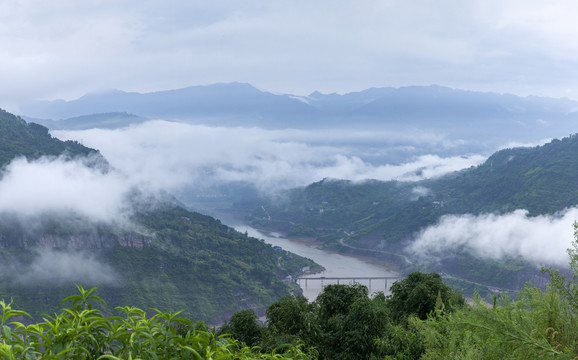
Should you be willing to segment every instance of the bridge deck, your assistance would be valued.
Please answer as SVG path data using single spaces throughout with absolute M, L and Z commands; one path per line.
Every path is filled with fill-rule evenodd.
M 388 291 L 390 285 L 395 281 L 405 278 L 400 276 L 395 276 L 373 277 L 369 276 L 341 277 L 328 277 L 320 276 L 318 277 L 299 277 L 295 278 L 295 282 L 301 286 L 301 285 L 304 280 L 304 289 L 308 289 L 310 281 L 314 283 L 320 284 L 322 289 L 331 283 L 335 283 L 340 284 L 340 282 L 346 283 L 349 282 L 355 282 L 362 281 L 368 285 L 368 289 L 370 294 L 377 289 L 383 289 L 384 291 Z M 382 285 L 378 285 L 379 282 Z
M 300 280 L 306 279 L 311 280 L 375 280 L 397 280 L 402 279 L 404 278 L 400 276 L 390 277 L 370 277 L 356 276 L 354 277 L 298 277 L 295 279 Z

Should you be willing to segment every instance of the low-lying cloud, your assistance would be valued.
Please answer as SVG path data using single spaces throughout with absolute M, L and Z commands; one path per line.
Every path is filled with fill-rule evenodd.
M 32 261 L 29 265 L 25 265 L 13 263 L 8 265 L 4 264 L 0 267 L 0 273 L 21 284 L 29 286 L 42 285 L 55 285 L 65 283 L 74 283 L 91 285 L 96 285 L 113 284 L 117 281 L 118 277 L 114 270 L 108 265 L 103 263 L 90 254 L 78 251 L 61 251 L 48 248 L 36 249 L 36 254 Z
M 457 249 L 466 251 L 479 258 L 492 259 L 498 259 L 508 256 L 515 257 L 520 256 L 533 263 L 553 265 L 567 267 L 569 260 L 566 250 L 571 247 L 573 236 L 573 223 L 578 217 L 578 208 L 571 208 L 553 215 L 544 215 L 533 217 L 528 216 L 528 212 L 524 210 L 519 210 L 503 215 L 494 214 L 472 215 L 447 215 L 442 217 L 438 223 L 425 229 L 418 234 L 416 239 L 406 250 L 424 261 L 437 259 Z
M 116 130 L 93 129 L 82 131 L 55 131 L 54 135 L 64 139 L 78 140 L 88 146 L 98 148 L 114 167 L 130 178 L 131 183 L 145 188 L 173 190 L 192 184 L 210 184 L 242 181 L 251 183 L 263 191 L 271 191 L 306 185 L 324 178 L 359 180 L 369 179 L 414 181 L 436 176 L 482 163 L 484 156 L 468 156 L 442 157 L 434 155 L 415 156 L 404 163 L 393 165 L 383 152 L 395 147 L 401 148 L 426 143 L 433 145 L 445 146 L 443 137 L 417 132 L 413 135 L 384 132 L 378 133 L 342 131 L 267 130 L 256 128 L 235 128 L 215 127 L 158 121 L 151 121 L 146 123 Z M 373 144 L 366 147 L 362 144 Z
M 28 160 L 24 158 L 17 158 L 3 169 L 0 185 L 0 213 L 17 214 L 26 217 L 33 217 L 45 214 L 53 215 L 59 213 L 71 214 L 87 217 L 94 221 L 103 221 L 107 222 L 117 219 L 121 215 L 127 193 L 130 189 L 130 185 L 120 173 L 113 171 L 106 172 L 97 167 L 88 167 L 86 161 L 80 158 L 71 160 L 63 158 L 45 157 L 36 160 Z

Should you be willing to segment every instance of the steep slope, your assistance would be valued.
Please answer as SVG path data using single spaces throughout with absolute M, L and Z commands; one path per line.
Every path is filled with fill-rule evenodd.
M 0 212 L 0 299 L 13 299 L 14 303 L 28 309 L 33 316 L 54 312 L 59 300 L 73 291 L 75 282 L 86 287 L 99 286 L 99 292 L 112 308 L 118 305 L 138 306 L 146 309 L 161 308 L 166 311 L 185 310 L 186 316 L 215 323 L 222 321 L 234 311 L 245 308 L 263 309 L 272 302 L 296 289 L 284 278 L 298 274 L 304 266 L 316 266 L 313 262 L 282 250 L 277 250 L 260 240 L 246 236 L 224 225 L 216 219 L 187 210 L 169 196 L 152 196 L 134 189 L 125 196 L 124 212 L 112 221 L 91 219 L 86 215 L 65 208 L 33 215 L 7 210 Z M 76 143 L 66 143 L 51 137 L 45 128 L 24 121 L 5 112 L 0 119 L 0 139 L 7 161 L 20 154 L 36 158 L 43 155 L 57 156 L 66 151 L 72 157 L 95 152 Z
M 71 141 L 64 142 L 58 139 L 54 138 L 48 133 L 48 129 L 40 125 L 33 123 L 27 123 L 22 119 L 1 109 L 0 110 L 0 167 L 4 166 L 16 156 L 23 156 L 32 159 L 45 155 L 59 156 L 64 154 L 70 156 L 87 155 L 92 153 L 97 154 L 97 150 L 92 149 L 85 147 L 77 142 Z
M 525 209 L 532 216 L 555 213 L 578 204 L 578 136 L 574 135 L 533 148 L 517 148 L 502 150 L 489 157 L 485 163 L 444 177 L 417 182 L 389 182 L 369 181 L 360 183 L 338 180 L 325 180 L 303 188 L 291 190 L 282 197 L 286 200 L 278 203 L 273 199 L 265 199 L 252 211 L 250 218 L 253 225 L 285 231 L 290 234 L 315 236 L 327 246 L 349 251 L 352 247 L 368 250 L 376 256 L 390 260 L 401 259 L 389 253 L 403 254 L 406 247 L 416 236 L 420 230 L 437 223 L 443 215 L 478 214 L 501 214 L 510 213 L 518 209 Z M 502 262 L 480 260 L 461 252 L 458 257 L 440 264 L 438 270 L 447 271 L 456 271 L 472 280 L 489 282 L 501 286 L 517 286 L 531 278 L 536 265 L 520 259 L 506 259 Z
M 389 234 L 388 238 L 393 242 L 402 240 L 421 227 L 436 221 L 442 214 L 456 214 L 503 213 L 521 209 L 529 210 L 530 215 L 549 214 L 578 204 L 578 136 L 574 135 L 560 140 L 556 139 L 542 146 L 531 148 L 517 148 L 501 150 L 490 157 L 481 165 L 442 177 L 415 182 L 379 181 L 374 180 L 358 183 L 342 180 L 324 180 L 306 187 L 289 191 L 290 201 L 277 203 L 273 200 L 263 199 L 265 208 L 274 222 L 289 224 L 299 224 L 315 232 L 316 228 L 336 229 L 340 228 L 353 231 L 362 231 L 369 228 Z M 255 223 L 265 223 L 263 210 L 260 206 L 252 213 Z M 410 226 L 405 231 L 393 236 L 391 229 L 404 225 Z
M 161 308 L 167 311 L 185 310 L 187 316 L 215 323 L 226 319 L 236 310 L 247 308 L 261 309 L 291 291 L 290 284 L 283 281 L 286 276 L 299 274 L 302 267 L 315 265 L 310 261 L 287 252 L 275 250 L 269 245 L 231 229 L 213 218 L 189 211 L 173 203 L 165 203 L 152 210 L 135 212 L 130 227 L 113 224 L 95 224 L 86 219 L 71 224 L 69 220 L 58 217 L 44 220 L 31 231 L 28 224 L 3 220 L 0 229 L 0 244 L 2 263 L 0 270 L 0 298 L 9 299 L 30 309 L 34 317 L 55 309 L 59 298 L 72 290 L 75 283 L 88 287 L 97 286 L 102 297 L 113 307 L 121 304 L 146 308 Z
M 447 207 L 446 211 L 455 213 L 506 212 L 518 209 L 526 209 L 533 215 L 552 213 L 578 204 L 578 137 L 574 135 L 559 140 L 555 139 L 545 145 L 532 148 L 516 148 L 503 150 L 494 154 L 483 164 L 471 170 L 462 172 L 450 178 L 446 178 L 435 181 L 424 182 L 424 186 L 431 186 L 438 199 L 446 202 Z

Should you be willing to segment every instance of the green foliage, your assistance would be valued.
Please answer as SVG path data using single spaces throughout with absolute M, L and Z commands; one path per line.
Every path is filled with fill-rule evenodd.
M 572 306 L 574 313 L 578 314 L 578 223 L 574 222 L 573 226 L 574 230 L 574 240 L 572 243 L 572 248 L 567 249 L 570 260 L 569 267 L 572 275 L 572 279 L 568 279 L 557 270 L 550 268 L 541 270 L 550 274 L 552 285 L 567 302 Z
M 227 323 L 220 327 L 218 334 L 228 334 L 232 337 L 250 346 L 255 346 L 261 339 L 263 329 L 257 322 L 257 316 L 253 309 L 246 309 L 235 313 Z
M 395 282 L 391 288 L 391 294 L 387 300 L 387 304 L 392 313 L 394 321 L 400 324 L 406 324 L 410 315 L 415 315 L 421 319 L 425 319 L 433 311 L 437 308 L 450 311 L 464 304 L 464 300 L 461 294 L 455 292 L 450 287 L 443 283 L 441 276 L 436 273 L 431 273 L 413 272 L 404 279 Z
M 551 269 L 545 270 L 551 274 L 551 282 L 545 291 L 527 284 L 518 296 L 517 301 L 511 301 L 508 296 L 503 296 L 491 306 L 481 300 L 479 296 L 475 298 L 473 306 L 466 306 L 449 315 L 438 310 L 423 321 L 415 321 L 411 323 L 422 335 L 426 350 L 423 359 L 575 359 L 578 352 L 578 303 L 576 302 L 578 270 L 578 225 L 574 224 L 574 242 L 569 250 L 572 279 L 568 280 L 557 271 Z
M 53 316 L 45 316 L 44 321 L 26 326 L 14 318 L 26 316 L 25 312 L 13 310 L 11 305 L 1 301 L 0 356 L 5 359 L 108 359 L 112 360 L 129 359 L 292 359 L 310 359 L 299 347 L 288 346 L 280 350 L 275 354 L 262 354 L 231 338 L 216 335 L 201 324 L 192 324 L 189 320 L 179 317 L 179 312 L 168 313 L 155 310 L 156 314 L 149 317 L 142 309 L 131 307 L 118 308 L 124 315 L 108 317 L 99 310 L 92 309 L 91 301 L 104 302 L 93 294 L 94 289 L 86 290 L 78 286 L 80 294 L 69 297 L 62 302 L 72 301 L 72 307 L 62 309 L 60 313 Z M 178 332 L 176 324 L 186 324 L 190 329 L 184 334 Z
M 34 229 L 26 229 L 16 221 L 11 222 L 5 218 L 0 219 L 0 238 L 3 248 L 0 259 L 3 265 L 10 268 L 26 268 L 32 264 L 37 255 L 32 249 L 40 238 L 57 239 L 63 248 L 70 242 L 94 244 L 95 248 L 87 249 L 96 259 L 112 269 L 117 276 L 112 283 L 96 283 L 81 278 L 74 281 L 86 287 L 99 286 L 101 296 L 113 307 L 123 304 L 144 308 L 151 307 L 163 308 L 169 311 L 185 310 L 187 316 L 213 323 L 223 322 L 227 313 L 250 307 L 265 309 L 269 304 L 293 291 L 291 284 L 284 281 L 284 277 L 298 275 L 303 267 L 317 268 L 311 260 L 283 251 L 276 251 L 268 244 L 235 231 L 214 218 L 189 211 L 169 201 L 150 209 L 138 210 L 132 219 L 133 226 L 127 230 L 114 225 L 91 224 L 86 218 L 76 222 L 55 218 Z M 56 280 L 46 283 L 20 283 L 17 278 L 0 274 L 0 297 L 13 298 L 15 303 L 28 309 L 30 314 L 37 320 L 46 310 L 55 311 L 54 303 L 74 290 L 73 280 L 66 281 Z M 52 231 L 54 223 L 60 226 L 58 231 Z M 53 252 L 66 253 L 64 248 Z
M 346 315 L 355 301 L 359 299 L 367 298 L 368 294 L 368 290 L 366 286 L 359 284 L 348 285 L 338 284 L 332 284 L 325 287 L 324 288 L 322 293 L 317 297 L 316 302 L 319 308 L 318 315 L 321 323 L 328 324 L 332 318 Z
M 560 299 L 551 288 L 546 292 L 528 285 L 522 291 L 518 301 L 514 302 L 502 297 L 498 306 L 491 307 L 477 298 L 475 304 L 459 310 L 451 316 L 440 314 L 433 316 L 422 322 L 416 322 L 415 326 L 419 328 L 427 348 L 425 359 L 536 359 L 540 358 L 573 359 L 575 355 L 578 336 L 574 315 L 568 313 L 567 303 Z
M 310 335 L 312 331 L 313 321 L 312 317 L 313 305 L 308 303 L 306 297 L 300 296 L 296 297 L 288 294 L 269 306 L 267 309 L 266 314 L 269 331 L 276 334 L 296 335 L 302 338 Z
M 391 323 L 387 323 L 385 326 L 385 332 L 380 338 L 376 340 L 380 349 L 380 353 L 384 356 L 386 360 L 410 360 L 419 359 L 421 355 L 425 352 L 425 348 L 421 334 L 413 327 L 407 327 L 399 325 L 395 325 Z
M 4 166 L 17 156 L 23 156 L 29 159 L 35 159 L 44 155 L 58 156 L 64 154 L 72 157 L 79 155 L 97 154 L 98 151 L 86 147 L 74 141 L 68 141 L 64 142 L 49 135 L 48 129 L 40 125 L 33 123 L 26 123 L 24 120 L 5 111 L 0 108 L 0 168 Z
M 40 283 L 19 281 L 19 277 L 9 276 L 10 270 L 0 274 L 0 298 L 14 298 L 14 303 L 27 309 L 37 321 L 43 312 L 56 310 L 54 304 L 73 290 L 75 282 L 87 287 L 99 286 L 103 298 L 113 307 L 126 304 L 142 308 L 155 307 L 171 311 L 184 310 L 188 316 L 216 323 L 222 322 L 225 316 L 236 310 L 251 307 L 262 308 L 294 290 L 283 278 L 300 274 L 302 267 L 320 268 L 312 261 L 284 251 L 278 252 L 262 241 L 239 233 L 213 218 L 189 211 L 176 203 L 174 199 L 149 199 L 135 190 L 127 201 L 127 212 L 133 214 L 130 222 L 120 221 L 110 224 L 96 223 L 85 217 L 72 213 L 61 214 L 57 212 L 44 215 L 33 223 L 20 221 L 17 216 L 4 213 L 0 217 L 0 261 L 5 269 L 26 269 L 38 258 L 33 249 L 37 247 L 52 247 L 54 252 L 65 254 L 69 248 L 89 254 L 118 276 L 105 282 L 82 279 L 56 279 Z M 19 155 L 32 160 L 44 155 L 73 157 L 99 153 L 74 142 L 64 142 L 52 137 L 46 128 L 36 124 L 29 123 L 0 109 L 0 168 Z M 97 156 L 92 159 L 103 159 Z
M 553 213 L 578 204 L 578 194 L 575 190 L 578 179 L 578 136 L 572 136 L 533 148 L 506 149 L 495 153 L 484 164 L 441 177 L 416 182 L 370 181 L 359 183 L 348 181 L 323 180 L 303 188 L 294 189 L 282 194 L 283 202 L 275 198 L 266 198 L 249 210 L 249 220 L 257 226 L 293 234 L 314 236 L 332 249 L 340 249 L 340 241 L 355 248 L 362 248 L 376 257 L 386 257 L 388 252 L 402 253 L 408 240 L 425 227 L 436 224 L 443 215 L 478 214 L 490 213 L 501 214 L 520 209 L 527 209 L 530 216 Z M 469 280 L 502 288 L 521 288 L 526 279 L 538 274 L 532 264 L 512 258 L 501 261 L 478 259 L 472 254 L 459 253 L 459 248 L 455 254 L 442 254 L 448 258 L 439 264 L 431 265 L 433 270 L 448 272 Z M 388 257 L 390 261 L 396 258 Z
M 389 314 L 382 295 L 371 299 L 367 296 L 367 288 L 361 284 L 347 285 L 334 284 L 326 286 L 315 302 L 308 304 L 305 298 L 285 297 L 270 306 L 267 311 L 268 324 L 262 344 L 263 348 L 267 349 L 284 342 L 288 344 L 297 344 L 302 340 L 310 353 L 314 347 L 320 358 L 325 359 L 351 359 L 368 358 L 379 355 L 379 344 L 374 340 L 384 333 L 385 326 L 389 320 Z

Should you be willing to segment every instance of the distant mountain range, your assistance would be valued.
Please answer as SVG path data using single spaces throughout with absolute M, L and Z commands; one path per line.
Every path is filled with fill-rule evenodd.
M 239 125 L 266 125 L 277 127 L 291 126 L 291 119 L 298 125 L 300 117 L 308 119 L 316 115 L 317 110 L 302 101 L 287 95 L 278 95 L 260 91 L 248 84 L 237 83 L 187 87 L 183 89 L 146 93 L 134 93 L 112 90 L 91 93 L 72 101 L 43 101 L 26 104 L 21 107 L 22 114 L 31 118 L 58 120 L 100 113 L 129 113 L 148 118 L 171 120 L 184 120 L 207 119 L 216 124 Z M 277 124 L 269 123 L 269 119 L 275 119 Z
M 500 139 L 515 134 L 521 142 L 540 137 L 561 137 L 574 132 L 578 122 L 578 102 L 569 100 L 538 97 L 521 97 L 513 95 L 459 90 L 438 86 L 422 86 L 373 88 L 341 95 L 315 92 L 306 97 L 266 92 L 244 83 L 226 83 L 147 93 L 138 93 L 113 90 L 90 93 L 76 100 L 38 101 L 20 105 L 23 117 L 48 125 L 63 128 L 74 128 L 86 120 L 82 116 L 106 113 L 114 113 L 119 122 L 110 121 L 111 116 L 100 116 L 105 120 L 101 125 L 96 121 L 89 125 L 97 127 L 120 127 L 132 122 L 141 122 L 143 118 L 172 120 L 223 126 L 256 126 L 266 128 L 303 128 L 350 127 L 435 129 L 449 134 L 453 137 Z M 51 119 L 57 122 L 44 122 L 38 119 Z
M 106 129 L 111 129 L 122 128 L 130 125 L 144 122 L 150 120 L 146 118 L 124 112 L 111 112 L 109 113 L 99 113 L 79 116 L 61 120 L 41 119 L 36 119 L 28 117 L 25 118 L 33 123 L 38 123 L 52 130 L 83 130 L 95 128 Z

